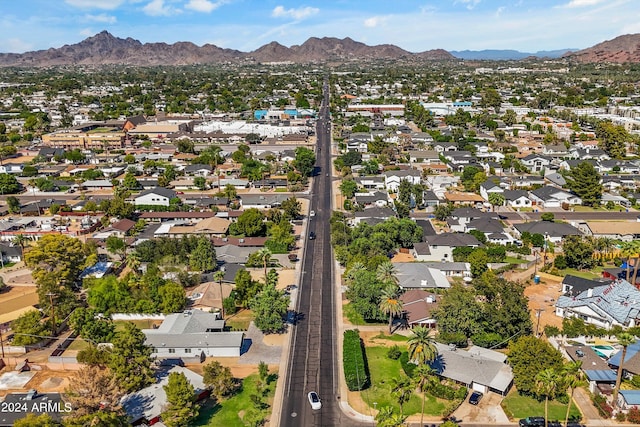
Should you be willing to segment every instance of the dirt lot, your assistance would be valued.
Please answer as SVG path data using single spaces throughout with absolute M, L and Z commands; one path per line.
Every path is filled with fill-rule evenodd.
M 69 377 L 74 373 L 67 371 L 60 371 L 50 370 L 44 367 L 41 371 L 36 371 L 32 379 L 27 382 L 22 388 L 16 389 L 0 390 L 0 396 L 3 396 L 9 393 L 16 392 L 23 392 L 30 389 L 35 389 L 41 392 L 63 392 L 69 384 Z
M 536 310 L 541 309 L 540 319 L 539 332 L 543 332 L 544 326 L 549 325 L 560 327 L 562 326 L 562 318 L 555 315 L 555 310 L 554 306 L 555 302 L 561 294 L 561 282 L 562 278 L 555 276 L 540 273 L 541 281 L 539 284 L 530 284 L 525 290 L 525 294 L 529 299 L 529 306 L 531 313 L 534 328 L 536 328 L 537 320 Z
M 18 317 L 25 311 L 31 309 L 32 306 L 38 303 L 38 298 L 35 286 L 13 287 L 7 292 L 0 294 L 0 323 L 4 323 L 12 321 Z

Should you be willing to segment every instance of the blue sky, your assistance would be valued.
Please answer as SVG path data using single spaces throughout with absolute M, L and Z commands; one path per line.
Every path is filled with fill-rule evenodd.
M 638 0 L 327 0 L 323 1 L 285 0 L 0 0 L 0 52 L 25 52 L 76 43 L 105 29 L 121 38 L 131 37 L 144 42 L 162 42 L 191 41 L 199 45 L 209 43 L 248 52 L 272 41 L 288 46 L 302 43 L 310 37 L 347 37 L 371 45 L 387 43 L 394 44 L 412 52 L 441 48 L 448 50 L 513 49 L 530 52 L 568 48 L 584 48 L 619 35 L 640 32 L 640 5 Z

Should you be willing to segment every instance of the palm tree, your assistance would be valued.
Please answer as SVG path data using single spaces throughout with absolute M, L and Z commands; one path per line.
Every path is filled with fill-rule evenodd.
M 419 390 L 423 393 L 422 399 L 421 416 L 420 425 L 424 425 L 423 419 L 424 417 L 424 411 L 426 399 L 426 391 L 431 384 L 435 381 L 435 370 L 426 364 L 420 364 L 414 372 L 416 376 L 417 380 L 417 386 Z
M 419 365 L 428 363 L 434 361 L 437 356 L 437 350 L 433 338 L 429 336 L 429 329 L 423 326 L 417 326 L 413 328 L 413 335 L 408 339 L 409 360 Z
M 380 310 L 385 314 L 389 314 L 389 334 L 393 333 L 392 332 L 392 328 L 393 318 L 399 316 L 403 313 L 403 306 L 402 301 L 398 297 L 398 293 L 399 289 L 396 284 L 389 283 L 383 291 L 381 300 L 379 306 Z
M 582 360 L 565 363 L 562 369 L 562 378 L 564 385 L 570 389 L 570 397 L 567 408 L 565 420 L 565 425 L 568 425 L 569 416 L 571 407 L 573 400 L 573 396 L 575 388 L 579 385 L 583 378 L 583 373 L 581 368 L 582 364 Z
M 549 426 L 548 425 L 548 400 L 555 397 L 559 380 L 558 376 L 554 369 L 548 368 L 540 372 L 536 376 L 536 387 L 538 394 L 541 394 L 545 396 L 545 427 Z
M 21 250 L 21 256 L 24 256 L 24 249 L 28 240 L 28 237 L 23 234 L 17 234 L 12 240 L 12 244 L 20 246 Z
M 623 365 L 625 361 L 627 347 L 636 341 L 635 337 L 628 333 L 624 332 L 617 335 L 618 343 L 622 346 L 622 350 L 621 357 L 618 368 L 616 381 L 614 390 L 612 395 L 613 399 L 613 406 L 617 408 L 617 398 L 619 391 L 622 377 L 623 369 Z
M 222 281 L 224 278 L 225 273 L 222 269 L 218 269 L 213 275 L 213 279 L 218 282 L 219 286 L 220 295 L 221 301 L 221 311 L 222 319 L 224 319 L 224 307 L 223 300 L 222 285 Z
M 376 278 L 380 281 L 384 283 L 391 283 L 397 285 L 399 282 L 396 276 L 395 277 L 396 271 L 395 267 L 390 261 L 386 261 L 380 264 L 379 264 L 376 270 Z
M 376 424 L 380 427 L 389 425 L 389 423 L 394 414 L 393 412 L 393 408 L 390 406 L 383 406 L 385 407 L 381 407 L 377 414 L 376 413 L 375 419 L 378 423 Z
M 139 255 L 135 252 L 132 252 L 126 259 L 126 263 L 129 268 L 135 273 L 133 274 L 137 274 L 140 266 L 140 259 Z
M 626 278 L 627 282 L 630 282 L 630 263 L 631 257 L 637 253 L 634 247 L 631 242 L 622 242 L 619 244 L 620 248 L 621 256 L 626 259 Z
M 271 259 L 272 253 L 268 248 L 264 247 L 258 251 L 258 258 L 263 262 L 264 270 L 265 284 L 267 281 L 267 268 L 269 264 Z
M 634 257 L 634 270 L 631 282 L 630 283 L 635 286 L 636 286 L 636 280 L 638 273 L 638 268 L 640 264 L 640 258 L 638 255 L 640 252 L 640 241 L 635 240 L 630 242 L 629 241 Z
M 354 262 L 345 274 L 344 279 L 345 277 L 345 284 L 348 285 L 352 283 L 357 273 L 361 271 L 366 269 L 366 267 L 363 263 L 359 262 Z
M 413 392 L 414 386 L 410 378 L 406 377 L 400 378 L 393 377 L 391 381 L 392 396 L 396 397 L 400 407 L 400 415 L 403 416 L 403 406 L 410 398 Z

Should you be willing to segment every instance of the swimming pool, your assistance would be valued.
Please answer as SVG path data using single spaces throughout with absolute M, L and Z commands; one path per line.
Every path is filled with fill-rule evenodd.
M 598 356 L 608 359 L 616 351 L 613 346 L 607 345 L 593 345 L 595 346 L 591 346 L 591 347 Z

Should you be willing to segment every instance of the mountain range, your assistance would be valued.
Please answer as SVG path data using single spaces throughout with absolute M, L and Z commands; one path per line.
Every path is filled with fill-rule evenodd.
M 141 66 L 207 64 L 247 61 L 264 63 L 281 62 L 303 63 L 318 62 L 342 62 L 366 59 L 417 60 L 430 60 L 441 61 L 461 59 L 484 60 L 516 60 L 530 57 L 549 58 L 565 57 L 580 62 L 640 62 L 640 34 L 620 36 L 613 40 L 604 42 L 583 50 L 567 49 L 529 53 L 512 50 L 457 51 L 449 52 L 440 48 L 417 53 L 409 52 L 395 45 L 387 44 L 372 46 L 348 38 L 341 39 L 330 37 L 312 37 L 300 45 L 284 46 L 274 41 L 250 52 L 222 48 L 209 44 L 198 46 L 190 42 L 164 43 L 143 43 L 130 37 L 125 39 L 114 36 L 105 30 L 78 43 L 51 49 L 27 52 L 22 54 L 10 53 L 0 53 L 0 66 L 40 67 L 62 65 L 99 65 L 116 64 Z

